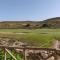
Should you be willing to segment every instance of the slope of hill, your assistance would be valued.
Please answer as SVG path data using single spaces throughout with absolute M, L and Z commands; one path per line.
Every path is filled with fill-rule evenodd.
M 44 19 L 44 23 L 48 25 L 53 28 L 60 28 L 60 17 L 54 17 L 56 18 L 52 18 L 45 20 Z
M 47 19 L 43 21 L 6 21 L 0 22 L 0 28 L 9 28 L 16 29 L 14 28 L 18 29 L 22 29 L 21 28 L 25 29 L 28 28 L 26 29 L 37 28 L 60 28 L 60 17 L 57 17 L 53 18 Z

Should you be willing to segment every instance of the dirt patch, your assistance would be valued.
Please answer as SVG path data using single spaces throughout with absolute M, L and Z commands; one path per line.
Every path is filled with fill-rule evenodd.
M 20 42 L 22 41 L 12 39 L 6 38 L 0 38 L 0 46 L 11 46 L 16 47 L 20 47 L 24 45 L 26 45 L 26 43 Z
M 17 34 L 23 34 L 23 35 L 27 33 L 14 33 Z

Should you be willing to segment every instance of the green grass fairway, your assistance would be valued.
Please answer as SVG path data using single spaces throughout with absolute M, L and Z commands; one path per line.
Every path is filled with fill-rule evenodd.
M 27 29 L 0 29 L 0 37 L 6 37 L 11 38 L 17 40 L 19 40 L 23 42 L 27 42 L 29 45 L 33 45 L 41 47 L 49 47 L 53 44 L 52 43 L 55 39 L 59 39 L 60 41 L 60 29 L 29 29 L 31 30 Z

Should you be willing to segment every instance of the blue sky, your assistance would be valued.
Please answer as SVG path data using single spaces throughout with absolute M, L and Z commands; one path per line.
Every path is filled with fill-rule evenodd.
M 0 0 L 0 21 L 3 21 L 8 20 L 9 22 L 9 20 L 13 21 L 11 20 L 15 21 L 19 20 L 17 21 L 22 20 L 26 20 L 30 21 L 31 20 L 35 21 L 40 20 L 38 21 L 45 19 L 55 17 L 60 17 L 60 0 Z

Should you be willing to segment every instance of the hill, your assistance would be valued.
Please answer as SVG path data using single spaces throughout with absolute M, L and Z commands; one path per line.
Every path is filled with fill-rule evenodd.
M 44 21 L 45 25 L 46 24 L 51 28 L 60 28 L 60 17 L 54 17 L 56 18 L 52 18 L 45 20 Z
M 42 28 L 60 28 L 60 17 L 57 17 L 53 18 L 47 19 L 43 21 L 6 21 L 0 22 L 0 28 L 4 28 L 3 29 L 5 28 L 6 29 L 10 28 L 8 29 L 30 29 L 35 28 L 33 29 Z

